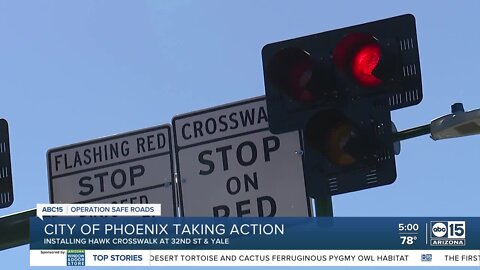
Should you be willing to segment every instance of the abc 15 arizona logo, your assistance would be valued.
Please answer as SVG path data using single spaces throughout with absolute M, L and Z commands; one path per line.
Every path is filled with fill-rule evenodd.
M 430 246 L 466 246 L 466 226 L 465 221 L 430 221 Z

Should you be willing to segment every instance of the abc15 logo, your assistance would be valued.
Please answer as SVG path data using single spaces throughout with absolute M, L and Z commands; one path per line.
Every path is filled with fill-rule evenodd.
M 459 239 L 465 239 L 466 234 L 466 230 L 465 221 L 431 221 L 430 226 L 431 238 L 438 238 Z

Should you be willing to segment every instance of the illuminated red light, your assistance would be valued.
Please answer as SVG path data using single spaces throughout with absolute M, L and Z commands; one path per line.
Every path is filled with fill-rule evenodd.
M 375 71 L 381 59 L 382 55 L 380 47 L 376 39 L 372 36 L 365 33 L 351 33 L 346 36 L 337 44 L 333 53 L 333 59 L 338 69 L 352 77 L 359 84 L 366 87 L 374 87 L 380 85 L 383 81 L 374 75 Z
M 365 86 L 377 86 L 382 82 L 372 73 L 377 66 L 380 60 L 381 54 L 379 45 L 375 43 L 371 43 L 363 46 L 357 51 L 353 57 L 352 62 L 352 74 L 355 79 L 361 84 Z

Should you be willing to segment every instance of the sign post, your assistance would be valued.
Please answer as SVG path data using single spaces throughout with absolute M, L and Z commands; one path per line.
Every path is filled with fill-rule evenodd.
M 57 203 L 161 203 L 163 216 L 175 216 L 176 210 L 174 187 L 174 180 L 173 157 L 171 149 L 171 125 L 163 125 L 75 144 L 67 146 L 51 149 L 47 153 L 50 202 Z
M 179 191 L 181 211 L 184 216 L 242 217 L 305 216 L 310 216 L 310 206 L 306 196 L 303 172 L 301 137 L 299 130 L 274 136 L 269 130 L 265 98 L 260 97 L 253 99 L 177 116 L 173 120 L 176 159 L 179 181 Z

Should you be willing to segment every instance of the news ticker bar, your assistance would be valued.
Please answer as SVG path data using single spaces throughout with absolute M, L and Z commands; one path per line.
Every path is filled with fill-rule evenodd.
M 157 250 L 30 250 L 30 266 L 37 266 L 433 266 L 476 266 L 480 267 L 480 250 L 453 250 L 448 251 L 434 250 L 336 250 L 331 251 L 325 250 L 219 250 L 212 251 L 208 250 L 167 250 L 163 251 Z
M 46 217 L 42 219 L 34 217 L 30 221 L 30 249 L 35 250 L 480 250 L 480 218 L 459 218 L 443 217 L 429 218 L 407 217 L 363 218 L 338 217 L 334 218 L 182 218 L 160 217 Z

